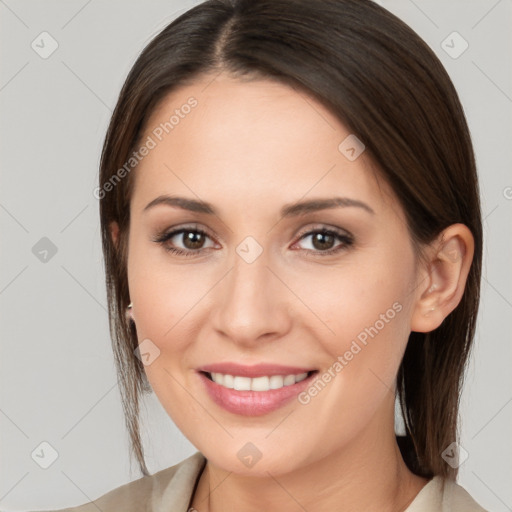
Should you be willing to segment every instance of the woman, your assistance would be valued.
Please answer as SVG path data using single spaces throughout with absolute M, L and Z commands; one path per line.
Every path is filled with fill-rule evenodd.
M 457 473 L 457 413 L 463 375 L 473 340 L 479 300 L 482 247 L 482 230 L 477 176 L 470 136 L 458 96 L 445 70 L 428 46 L 400 20 L 369 0 L 208 0 L 173 20 L 142 52 L 123 86 L 104 144 L 98 190 L 112 338 L 132 447 L 144 476 L 72 511 L 154 510 L 214 512 L 233 510 L 277 510 L 484 511 L 455 480 Z M 198 452 L 181 463 L 150 476 L 146 467 L 139 433 L 138 412 L 142 393 L 151 391 Z M 408 435 L 395 436 L 394 403 L 399 398 Z

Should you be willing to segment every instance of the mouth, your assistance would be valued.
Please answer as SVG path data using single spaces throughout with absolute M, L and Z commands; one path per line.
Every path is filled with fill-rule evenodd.
M 297 373 L 262 375 L 252 377 L 199 370 L 197 373 L 207 395 L 216 405 L 233 414 L 240 416 L 261 416 L 277 410 L 289 403 L 308 387 L 312 384 L 319 371 L 313 370 Z
M 284 387 L 293 385 L 308 379 L 318 372 L 318 370 L 309 370 L 311 371 L 294 374 L 280 375 L 265 375 L 257 377 L 250 377 L 238 375 L 234 375 L 217 372 L 200 371 L 206 378 L 218 385 L 228 389 L 232 389 L 236 391 L 246 391 L 267 392 L 271 390 L 276 390 Z

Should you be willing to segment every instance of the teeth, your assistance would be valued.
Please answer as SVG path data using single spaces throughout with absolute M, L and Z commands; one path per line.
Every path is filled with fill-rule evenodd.
M 300 374 L 292 374 L 284 376 L 277 375 L 252 378 L 240 376 L 233 376 L 228 374 L 214 373 L 210 374 L 214 382 L 224 387 L 242 391 L 248 390 L 257 391 L 268 391 L 272 389 L 277 389 L 294 384 L 303 380 L 307 377 L 308 372 Z

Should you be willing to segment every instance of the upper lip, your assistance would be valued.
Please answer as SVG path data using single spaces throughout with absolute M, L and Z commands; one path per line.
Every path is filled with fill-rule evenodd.
M 197 368 L 197 371 L 201 372 L 229 374 L 229 375 L 249 377 L 251 378 L 265 376 L 299 374 L 315 370 L 311 368 L 284 366 L 276 364 L 266 364 L 262 363 L 250 366 L 242 365 L 232 362 L 221 362 L 207 365 Z

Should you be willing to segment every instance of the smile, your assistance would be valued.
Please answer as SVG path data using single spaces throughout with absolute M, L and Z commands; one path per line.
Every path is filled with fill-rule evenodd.
M 310 385 L 317 376 L 318 370 L 296 373 L 289 373 L 281 375 L 260 375 L 252 377 L 200 370 L 197 373 L 207 394 L 213 402 L 230 413 L 243 416 L 258 416 L 270 413 L 292 402 L 295 397 Z
M 308 372 L 298 374 L 280 375 L 262 376 L 253 378 L 242 376 L 236 376 L 214 372 L 209 373 L 205 372 L 210 379 L 217 384 L 226 388 L 241 391 L 257 391 L 262 392 L 282 388 L 300 382 L 308 377 Z

